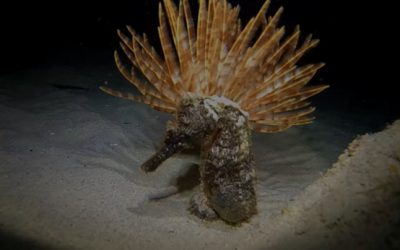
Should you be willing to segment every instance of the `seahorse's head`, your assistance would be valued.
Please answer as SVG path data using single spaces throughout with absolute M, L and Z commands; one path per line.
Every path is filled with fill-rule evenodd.
M 218 110 L 210 108 L 207 103 L 207 99 L 197 96 L 190 96 L 182 99 L 178 107 L 176 114 L 175 127 L 179 127 L 179 129 L 185 131 L 189 134 L 194 137 L 203 137 L 211 133 L 216 128 L 216 124 L 218 120 Z

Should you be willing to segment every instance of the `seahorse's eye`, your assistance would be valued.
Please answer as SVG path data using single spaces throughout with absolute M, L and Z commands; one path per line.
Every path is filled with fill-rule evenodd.
M 188 125 L 190 124 L 192 119 L 189 118 L 191 117 L 186 114 L 183 114 L 180 120 L 183 125 Z

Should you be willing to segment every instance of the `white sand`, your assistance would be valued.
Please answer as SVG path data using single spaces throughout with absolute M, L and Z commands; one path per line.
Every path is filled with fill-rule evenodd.
M 189 214 L 186 209 L 196 181 L 195 157 L 179 156 L 170 159 L 154 173 L 146 175 L 137 168 L 151 155 L 162 140 L 166 122 L 169 117 L 142 105 L 107 96 L 96 88 L 105 80 L 101 75 L 107 74 L 108 81 L 118 79 L 115 71 L 65 68 L 32 71 L 1 77 L 0 100 L 0 236 L 9 240 L 5 244 L 14 248 L 22 244 L 59 249 L 264 249 L 304 249 L 341 248 L 346 249 L 399 246 L 392 231 L 399 221 L 399 191 L 400 121 L 384 132 L 357 139 L 334 166 L 325 174 L 340 153 L 355 136 L 354 131 L 344 130 L 341 122 L 322 118 L 309 126 L 291 129 L 286 132 L 271 135 L 255 134 L 253 144 L 258 176 L 259 214 L 240 228 L 229 227 L 222 222 L 204 222 Z M 178 185 L 180 193 L 155 201 L 148 201 L 153 197 L 176 190 Z M 84 89 L 64 89 L 64 85 L 77 86 Z M 133 91 L 125 82 L 120 87 Z

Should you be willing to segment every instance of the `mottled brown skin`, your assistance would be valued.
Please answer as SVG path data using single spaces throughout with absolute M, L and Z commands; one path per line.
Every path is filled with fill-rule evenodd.
M 237 224 L 247 220 L 256 213 L 255 172 L 250 143 L 250 131 L 246 116 L 236 107 L 224 104 L 210 105 L 208 98 L 192 97 L 182 101 L 175 120 L 168 124 L 166 139 L 162 148 L 152 157 L 141 166 L 145 172 L 153 171 L 166 159 L 184 149 L 193 145 L 201 145 L 201 155 L 200 174 L 201 178 L 200 193 L 194 195 L 191 201 L 190 211 L 202 219 L 212 220 L 218 217 L 231 224 Z

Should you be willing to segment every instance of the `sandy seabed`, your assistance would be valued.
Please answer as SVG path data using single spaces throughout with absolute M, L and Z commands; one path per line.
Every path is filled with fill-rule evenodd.
M 253 146 L 257 169 L 258 214 L 240 227 L 232 227 L 220 221 L 206 222 L 199 220 L 187 211 L 188 202 L 198 182 L 197 158 L 189 155 L 179 155 L 168 160 L 156 172 L 145 175 L 138 167 L 151 155 L 162 140 L 166 122 L 170 117 L 142 105 L 108 96 L 98 90 L 98 85 L 107 83 L 98 72 L 106 73 L 108 79 L 117 79 L 114 72 L 63 67 L 49 69 L 27 71 L 1 77 L 0 104 L 0 249 L 274 249 L 395 249 L 400 247 L 400 121 L 395 122 L 383 131 L 357 137 L 357 124 L 331 114 L 322 114 L 313 125 L 293 128 L 278 134 L 253 134 Z M 172 193 L 159 201 L 151 198 Z

